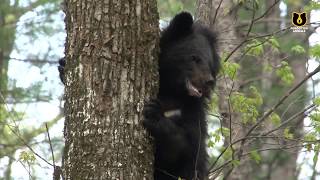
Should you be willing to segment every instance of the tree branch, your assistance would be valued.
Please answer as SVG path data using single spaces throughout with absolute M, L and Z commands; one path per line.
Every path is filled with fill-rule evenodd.
M 276 104 L 261 117 L 256 124 L 251 127 L 247 133 L 246 136 L 250 135 L 252 131 L 254 131 L 262 122 L 278 108 L 288 97 L 300 87 L 309 79 L 314 75 L 318 73 L 320 70 L 320 66 L 318 66 L 314 71 L 309 74 L 295 86 L 288 91 L 278 102 L 277 104 Z
M 58 64 L 58 61 L 40 60 L 42 59 L 22 59 L 9 57 L 5 57 L 5 58 L 9 58 L 8 59 L 22 62 L 33 63 L 43 64 L 48 63 L 48 64 L 53 65 Z

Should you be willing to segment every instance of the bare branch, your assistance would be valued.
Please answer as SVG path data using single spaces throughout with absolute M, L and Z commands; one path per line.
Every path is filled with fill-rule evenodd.
M 34 63 L 43 64 L 47 63 L 51 65 L 59 64 L 58 63 L 58 61 L 40 60 L 42 59 L 22 59 L 9 57 L 5 57 L 11 60 L 19 61 L 21 62 Z
M 229 60 L 232 55 L 241 47 L 245 44 L 251 41 L 256 39 L 261 38 L 272 36 L 274 36 L 274 35 L 287 30 L 291 28 L 293 26 L 289 26 L 289 27 L 284 28 L 274 32 L 267 34 L 256 36 L 251 38 L 247 38 L 245 39 L 232 50 L 225 59 L 224 62 L 225 60 L 225 62 Z
M 53 165 L 55 168 L 55 161 L 53 149 L 50 136 L 49 132 L 48 125 L 46 122 L 45 125 L 47 133 L 49 143 L 51 152 L 52 153 Z
M 29 177 L 29 179 L 33 179 L 33 177 L 30 170 L 30 166 L 28 169 L 23 162 L 19 160 L 20 163 L 23 167 L 28 173 Z
M 53 166 L 54 165 L 49 162 L 35 151 L 23 138 L 20 134 L 20 132 L 15 130 L 14 128 L 16 128 L 16 130 L 18 126 L 14 123 L 16 122 L 14 117 L 10 112 L 9 115 L 9 116 L 12 121 L 15 125 L 14 127 L 11 127 L 11 125 L 7 124 L 6 125 L 13 134 L 21 141 L 23 145 L 27 147 L 33 154 L 42 160 L 46 163 L 51 166 Z M 5 102 L 4 96 L 3 96 L 1 92 L 0 93 L 0 100 L 1 100 L 3 104 L 4 103 L 7 110 L 9 112 L 9 109 Z M 60 114 L 53 120 L 59 119 L 61 118 L 61 114 Z
M 252 131 L 254 131 L 262 122 L 278 108 L 285 100 L 301 86 L 309 79 L 314 75 L 318 73 L 320 70 L 320 66 L 318 66 L 314 71 L 309 74 L 295 86 L 288 91 L 278 102 L 277 104 L 276 104 L 269 110 L 258 120 L 256 124 L 251 127 L 247 133 L 246 137 L 247 136 L 250 135 Z
M 311 109 L 315 107 L 315 106 L 316 105 L 312 104 L 301 111 L 297 113 L 290 118 L 283 122 L 277 127 L 265 133 L 263 133 L 263 136 L 269 135 L 271 133 L 278 130 L 283 127 L 289 123 L 293 120 L 302 115 L 306 116 L 305 112 L 306 112 Z
M 280 1 L 281 0 L 275 0 L 273 4 L 260 16 L 257 18 L 253 20 L 253 24 L 254 23 L 258 21 L 264 17 L 272 10 L 274 6 L 278 4 Z
M 247 32 L 246 37 L 248 37 L 252 29 L 254 22 L 255 15 L 256 11 L 254 8 L 252 14 L 252 19 Z M 256 2 L 252 1 L 253 4 Z
M 224 0 L 220 0 L 219 4 L 215 12 L 215 14 L 213 20 L 210 22 L 212 22 L 211 25 L 212 26 L 215 24 L 216 18 L 219 10 L 223 1 Z

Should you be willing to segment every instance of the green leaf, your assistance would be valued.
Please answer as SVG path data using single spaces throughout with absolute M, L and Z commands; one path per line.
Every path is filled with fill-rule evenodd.
M 214 143 L 215 143 L 219 142 L 221 138 L 220 132 L 219 128 L 218 130 L 215 131 L 217 132 L 211 133 L 211 136 L 209 137 L 214 138 Z
M 237 73 L 237 72 L 240 67 L 240 65 L 239 64 L 227 61 L 226 62 L 222 61 L 223 62 L 222 66 L 223 70 L 223 73 L 229 77 L 230 79 L 235 80 L 237 76 L 236 77 Z
M 237 160 L 235 159 L 230 162 L 235 166 L 239 166 L 240 164 L 240 160 Z
M 312 132 L 313 133 L 309 133 L 304 136 L 304 141 L 316 141 L 317 140 L 317 136 L 316 133 Z
M 309 153 L 310 151 L 311 153 L 312 148 L 312 144 L 306 144 L 305 147 Z
M 5 16 L 5 23 L 8 24 L 12 23 L 16 21 L 16 16 L 13 14 L 9 14 Z
M 226 151 L 225 149 L 225 152 L 223 154 L 223 158 L 226 159 L 226 160 L 231 158 L 232 156 L 232 150 L 229 146 Z
M 276 48 L 279 48 L 280 46 L 278 40 L 274 37 L 269 38 L 268 40 L 271 44 L 273 46 Z
M 247 55 L 253 56 L 257 56 L 261 55 L 264 51 L 263 47 L 263 43 L 262 43 L 259 41 L 255 39 L 254 39 L 252 43 L 248 44 L 245 48 L 245 52 L 247 52 Z
M 282 61 L 281 63 L 281 67 L 276 70 L 276 73 L 279 78 L 280 76 L 281 81 L 286 85 L 290 85 L 292 84 L 294 80 L 294 76 L 291 68 L 286 61 Z
M 311 12 L 311 10 L 316 10 L 320 9 L 320 3 L 315 1 L 309 1 L 309 4 L 305 6 L 304 7 L 304 11 L 309 12 Z
M 314 122 L 320 122 L 320 113 L 318 112 L 314 113 L 313 112 L 310 116 L 310 119 Z
M 215 142 L 219 142 L 221 138 L 218 134 L 215 136 Z
M 218 113 L 218 106 L 219 98 L 217 94 L 215 93 L 213 93 L 211 97 L 211 99 L 209 103 L 209 110 L 210 112 L 214 112 Z
M 309 50 L 310 55 L 318 60 L 320 59 L 320 44 L 318 44 L 310 48 L 310 52 Z
M 252 92 L 250 92 L 252 97 L 247 97 L 242 93 L 237 92 L 233 93 L 232 93 L 230 98 L 232 107 L 235 111 L 241 113 L 242 119 L 242 123 L 247 124 L 245 123 L 252 122 L 252 123 L 256 122 L 256 120 L 259 114 L 258 108 L 262 103 L 262 98 L 260 94 L 255 88 L 255 87 L 252 86 L 250 90 Z
M 274 37 L 269 38 L 267 39 L 268 45 L 270 45 L 273 51 L 278 52 L 279 52 L 280 46 L 278 40 Z
M 259 0 L 255 0 L 254 3 L 254 7 L 257 11 L 258 10 L 260 5 L 260 1 Z
M 258 154 L 257 150 L 254 150 L 250 152 L 250 156 L 258 165 L 261 161 L 261 157 L 259 153 Z
M 215 143 L 211 140 L 209 140 L 208 143 L 208 147 L 214 147 Z
M 281 124 L 281 119 L 277 113 L 272 113 L 269 118 L 273 125 L 278 126 Z
M 230 129 L 225 127 L 221 127 L 223 128 L 220 128 L 220 130 L 223 136 L 225 137 L 229 137 L 230 135 Z
M 227 7 L 223 7 L 222 9 L 222 13 L 224 17 L 225 16 L 229 14 L 231 8 L 226 6 Z
M 23 162 L 27 162 L 31 163 L 35 162 L 36 159 L 33 153 L 31 152 L 22 151 L 19 156 L 19 159 Z
M 287 139 L 293 139 L 293 137 L 294 137 L 292 133 L 291 134 L 289 128 L 285 128 L 284 131 L 284 137 Z
M 255 105 L 257 107 L 263 104 L 263 98 L 261 94 L 255 86 L 251 86 L 249 87 L 250 95 L 250 99 L 253 105 Z
M 300 45 L 296 45 L 291 48 L 291 52 L 293 52 L 295 54 L 302 54 L 306 52 L 304 48 Z
M 320 97 L 317 97 L 313 99 L 313 103 L 317 106 L 320 106 Z

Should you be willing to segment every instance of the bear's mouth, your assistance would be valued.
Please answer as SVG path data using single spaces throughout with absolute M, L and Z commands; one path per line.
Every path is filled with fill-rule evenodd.
M 191 81 L 187 79 L 186 82 L 186 87 L 190 96 L 200 97 L 199 98 L 203 96 L 201 95 L 203 95 L 201 90 L 200 90 L 195 86 L 193 85 Z

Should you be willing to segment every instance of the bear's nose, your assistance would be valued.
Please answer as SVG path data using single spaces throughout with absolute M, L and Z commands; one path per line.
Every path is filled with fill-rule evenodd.
M 213 77 L 211 76 L 206 80 L 205 84 L 208 86 L 213 86 L 215 82 Z
M 214 80 L 210 80 L 206 82 L 206 85 L 209 86 L 213 86 L 214 84 Z

